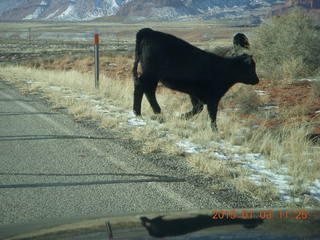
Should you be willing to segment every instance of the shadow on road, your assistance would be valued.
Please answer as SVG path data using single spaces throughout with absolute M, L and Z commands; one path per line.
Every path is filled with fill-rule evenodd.
M 24 102 L 40 102 L 40 100 L 32 99 L 0 99 L 0 102 L 17 102 L 15 101 Z
M 0 112 L 0 117 L 3 116 L 11 116 L 26 115 L 54 115 L 59 114 L 61 113 L 53 112 Z
M 91 140 L 100 139 L 117 139 L 114 137 L 101 137 L 91 136 L 73 135 L 16 135 L 14 136 L 0 136 L 0 141 L 22 141 L 29 140 L 27 141 L 38 140 L 43 140 L 62 139 L 87 139 Z
M 21 172 L 17 173 L 8 173 L 0 172 L 0 176 L 8 175 L 9 176 L 140 176 L 147 177 L 168 178 L 168 176 L 163 176 L 154 174 L 134 173 L 25 173 Z
M 1 172 L 0 176 L 73 176 L 77 177 L 82 176 L 115 176 L 148 177 L 150 178 L 145 179 L 137 179 L 115 180 L 96 181 L 84 182 L 65 182 L 41 183 L 19 184 L 4 184 L 0 185 L 0 189 L 9 188 L 25 188 L 46 187 L 61 187 L 70 186 L 93 185 L 103 185 L 107 184 L 128 183 L 133 183 L 156 182 L 185 182 L 185 179 L 178 178 L 169 176 L 164 176 L 151 174 L 129 173 L 95 173 L 73 174 L 47 173 L 5 173 Z

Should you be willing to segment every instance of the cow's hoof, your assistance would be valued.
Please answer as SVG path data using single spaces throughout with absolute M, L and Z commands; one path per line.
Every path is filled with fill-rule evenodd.
M 141 117 L 141 112 L 135 111 L 133 109 L 133 114 L 137 117 Z
M 215 122 L 211 123 L 211 128 L 213 132 L 218 132 L 218 130 L 217 126 Z
M 151 116 L 151 120 L 154 120 L 159 122 L 160 123 L 164 123 L 165 121 L 164 117 L 162 116 L 164 115 L 158 114 L 156 115 Z
M 186 120 L 190 119 L 192 117 L 192 113 L 190 112 L 186 112 L 188 113 L 184 113 L 180 115 L 180 118 Z

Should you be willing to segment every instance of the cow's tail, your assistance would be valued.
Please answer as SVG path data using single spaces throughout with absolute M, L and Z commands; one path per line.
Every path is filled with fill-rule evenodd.
M 136 35 L 136 39 L 135 54 L 135 58 L 133 67 L 132 71 L 133 77 L 133 79 L 135 83 L 139 83 L 140 79 L 139 81 L 138 70 L 137 72 L 138 68 L 139 62 L 141 58 L 142 50 L 142 41 L 146 33 L 147 35 L 148 33 L 148 32 L 152 31 L 152 30 L 148 28 L 144 28 L 139 31 L 138 32 Z
M 141 44 L 142 38 L 141 29 L 136 35 L 136 39 L 135 54 L 135 58 L 133 67 L 132 72 L 133 76 L 133 80 L 135 83 L 136 85 L 139 81 L 138 72 L 138 67 L 141 55 Z

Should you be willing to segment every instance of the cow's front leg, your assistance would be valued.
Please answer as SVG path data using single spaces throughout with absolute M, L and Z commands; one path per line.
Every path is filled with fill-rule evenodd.
M 192 110 L 189 112 L 185 113 L 181 115 L 181 118 L 186 119 L 186 120 L 189 119 L 195 115 L 200 113 L 203 109 L 203 103 L 197 98 L 191 95 L 190 96 L 191 102 L 193 106 Z
M 213 131 L 217 131 L 218 130 L 216 122 L 217 111 L 218 109 L 218 101 L 210 101 L 209 103 L 208 101 L 207 107 L 208 111 L 211 121 L 211 127 Z

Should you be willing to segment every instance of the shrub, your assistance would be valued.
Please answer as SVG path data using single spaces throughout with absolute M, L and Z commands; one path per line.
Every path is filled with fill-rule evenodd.
M 271 19 L 262 24 L 254 30 L 254 36 L 252 40 L 252 50 L 257 60 L 258 71 L 263 74 L 272 79 L 289 79 L 293 80 L 294 78 L 301 77 L 314 73 L 319 68 L 320 56 L 320 31 L 312 17 L 308 13 L 303 10 L 298 8 L 295 8 L 285 14 Z
M 247 114 L 253 113 L 258 111 L 258 107 L 262 104 L 262 102 L 260 98 L 253 88 L 251 87 L 245 86 L 247 87 L 242 86 L 235 94 L 234 99 L 234 101 L 238 103 L 238 107 L 240 108 L 240 113 Z
M 316 81 L 315 80 L 312 84 L 312 94 L 314 99 L 316 100 L 320 100 L 320 80 Z

